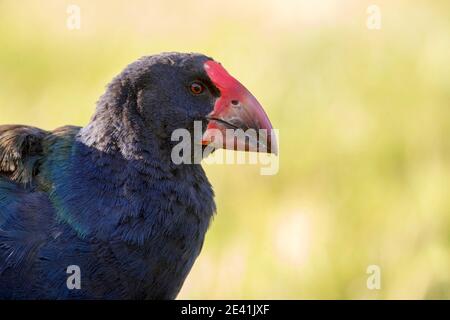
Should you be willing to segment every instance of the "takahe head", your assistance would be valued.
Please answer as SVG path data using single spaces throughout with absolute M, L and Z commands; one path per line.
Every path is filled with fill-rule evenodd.
M 171 145 L 171 134 L 177 129 L 186 129 L 194 135 L 194 122 L 199 121 L 202 125 L 203 130 L 200 134 L 200 138 L 193 142 L 205 146 L 210 144 L 217 148 L 261 150 L 274 153 L 278 152 L 276 142 L 270 140 L 272 126 L 265 112 L 255 97 L 223 68 L 221 64 L 202 54 L 165 53 L 157 55 L 144 57 L 131 64 L 111 82 L 108 89 L 99 102 L 97 112 L 94 119 L 107 115 L 114 114 L 131 126 L 141 123 L 149 134 L 158 136 L 159 140 Z M 250 129 L 266 131 L 269 135 L 259 137 L 255 140 L 250 137 L 231 137 L 232 141 L 226 140 L 226 130 L 235 130 L 238 129 L 246 130 Z M 216 138 L 222 133 L 223 141 Z

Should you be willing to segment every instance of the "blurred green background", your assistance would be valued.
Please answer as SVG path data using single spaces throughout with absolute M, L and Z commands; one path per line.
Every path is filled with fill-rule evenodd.
M 207 171 L 217 195 L 218 213 L 208 234 L 204 248 L 178 298 L 333 299 L 374 299 L 450 298 L 450 1 L 340 1 L 336 0 L 168 1 L 0 1 L 0 124 L 21 123 L 51 129 L 65 124 L 86 125 L 106 85 L 124 66 L 141 56 L 167 51 L 190 51 L 206 53 L 219 61 L 255 94 L 266 109 L 275 127 L 280 130 L 280 167 L 277 176 L 261 176 L 256 165 L 207 165 Z M 381 13 L 381 30 L 372 30 L 366 27 L 369 4 L 377 4 Z M 366 285 L 369 265 L 378 265 L 381 271 L 381 290 L 369 290 Z M 70 3 L 81 8 L 81 29 L 72 31 L 66 27 Z

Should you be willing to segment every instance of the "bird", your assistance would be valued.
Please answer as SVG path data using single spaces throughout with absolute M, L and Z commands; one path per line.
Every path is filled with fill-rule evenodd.
M 192 142 L 203 150 L 213 146 L 213 151 L 220 148 L 237 150 L 238 146 L 261 152 L 277 153 L 276 140 L 266 141 L 231 137 L 221 141 L 214 132 L 222 133 L 230 129 L 273 130 L 265 111 L 255 97 L 218 62 L 204 54 L 169 52 L 141 57 L 127 66 L 107 85 L 104 93 L 97 102 L 94 114 L 85 127 L 65 126 L 49 131 L 25 125 L 0 125 L 0 300 L 40 299 L 59 300 L 82 299 L 133 300 L 170 300 L 176 298 L 203 246 L 205 235 L 216 212 L 213 189 L 200 163 L 174 163 L 173 149 L 177 142 L 172 139 L 173 131 L 181 129 L 193 134 Z M 69 267 L 78 269 L 79 284 L 71 288 Z M 197 120 L 202 125 L 201 138 L 195 139 L 194 124 Z

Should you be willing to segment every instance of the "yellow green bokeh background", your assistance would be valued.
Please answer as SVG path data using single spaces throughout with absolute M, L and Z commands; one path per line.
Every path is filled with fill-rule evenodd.
M 279 173 L 272 176 L 262 176 L 258 165 L 208 165 L 206 169 L 215 188 L 218 211 L 207 237 L 203 252 L 195 264 L 179 298 L 208 299 L 267 299 L 334 299 L 421 299 L 450 299 L 450 1 L 319 0 L 185 1 L 16 1 L 0 0 L 0 124 L 19 123 L 50 129 L 67 124 L 86 125 L 106 85 L 124 66 L 141 56 L 167 51 L 202 52 L 218 60 L 257 96 L 280 133 Z M 70 3 L 81 8 L 81 29 L 69 30 L 66 25 Z M 367 29 L 368 6 L 376 4 L 381 11 L 381 30 Z M 381 289 L 369 291 L 367 268 L 372 265 L 380 266 Z

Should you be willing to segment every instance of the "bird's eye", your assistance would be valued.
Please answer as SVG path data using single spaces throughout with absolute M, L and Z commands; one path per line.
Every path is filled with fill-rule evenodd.
M 202 93 L 203 93 L 204 89 L 205 89 L 204 85 L 199 82 L 192 82 L 190 86 L 190 90 L 194 95 L 198 95 Z

